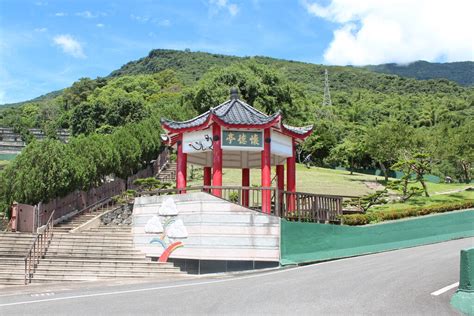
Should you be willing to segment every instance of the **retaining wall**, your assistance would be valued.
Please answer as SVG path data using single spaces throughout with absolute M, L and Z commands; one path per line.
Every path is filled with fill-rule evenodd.
M 371 225 L 361 226 L 344 226 L 308 223 L 289 222 L 285 220 L 281 220 L 281 264 L 283 265 L 313 262 L 379 252 L 409 247 L 461 238 L 474 236 L 474 209 L 426 216 Z

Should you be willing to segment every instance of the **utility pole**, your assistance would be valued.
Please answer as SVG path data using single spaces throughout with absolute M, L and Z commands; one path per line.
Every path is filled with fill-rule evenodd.
M 326 70 L 325 68 L 325 82 L 324 91 L 323 106 L 331 106 L 332 104 L 329 87 L 328 72 L 327 68 Z

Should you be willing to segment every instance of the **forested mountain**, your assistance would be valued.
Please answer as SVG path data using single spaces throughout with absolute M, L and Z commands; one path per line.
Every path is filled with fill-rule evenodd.
M 470 181 L 474 152 L 474 87 L 465 87 L 447 79 L 421 80 L 406 78 L 391 74 L 376 73 L 364 68 L 327 66 L 262 57 L 245 58 L 187 51 L 153 50 L 147 57 L 128 63 L 107 77 L 94 79 L 82 78 L 55 96 L 25 103 L 20 106 L 0 110 L 0 126 L 11 126 L 23 133 L 25 140 L 30 141 L 26 128 L 41 127 L 51 139 L 44 142 L 32 141 L 21 154 L 0 173 L 0 207 L 16 200 L 33 204 L 78 188 L 86 189 L 99 183 L 109 174 L 126 177 L 139 169 L 156 154 L 160 146 L 160 118 L 165 117 L 178 120 L 188 119 L 226 100 L 229 96 L 229 87 L 237 87 L 243 100 L 269 114 L 281 110 L 286 123 L 297 125 L 314 124 L 314 132 L 299 150 L 301 156 L 312 155 L 314 163 L 321 166 L 378 167 L 387 170 L 401 157 L 409 158 L 420 152 L 429 156 L 431 172 L 443 177 L 448 175 L 459 181 Z M 322 106 L 325 68 L 329 71 L 332 106 Z M 55 140 L 56 128 L 69 128 L 74 136 L 68 144 L 61 144 Z
M 413 78 L 422 80 L 433 79 L 441 79 L 441 78 L 456 82 L 465 86 L 470 86 L 474 85 L 474 62 L 470 61 L 445 63 L 432 63 L 424 61 L 418 61 L 403 65 L 393 63 L 377 65 L 371 65 L 364 67 L 370 70 L 381 73 L 394 74 L 404 77 Z

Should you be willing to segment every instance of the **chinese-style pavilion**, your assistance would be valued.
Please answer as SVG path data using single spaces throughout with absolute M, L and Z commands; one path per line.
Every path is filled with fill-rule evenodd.
M 186 189 L 186 171 L 188 163 L 204 167 L 203 186 L 212 186 L 212 195 L 221 196 L 222 176 L 222 168 L 237 168 L 242 170 L 242 187 L 250 187 L 250 169 L 261 169 L 261 188 L 271 188 L 271 166 L 276 166 L 277 186 L 278 190 L 285 190 L 284 171 L 285 161 L 287 166 L 287 173 L 286 190 L 290 192 L 296 192 L 295 151 L 295 146 L 311 134 L 313 126 L 295 127 L 284 124 L 282 116 L 279 112 L 272 115 L 267 115 L 239 99 L 237 88 L 232 88 L 229 100 L 190 120 L 179 122 L 166 119 L 161 119 L 161 124 L 167 132 L 166 138 L 169 145 L 174 147 L 177 152 L 177 162 L 176 183 L 177 189 Z M 271 190 L 262 190 L 262 212 L 271 213 Z M 249 198 L 244 195 L 242 199 L 244 207 Z

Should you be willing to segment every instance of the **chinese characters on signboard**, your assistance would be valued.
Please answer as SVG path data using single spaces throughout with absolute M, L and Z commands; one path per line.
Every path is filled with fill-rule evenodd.
M 236 147 L 259 148 L 263 148 L 263 135 L 262 131 L 250 131 L 228 130 L 224 130 L 222 133 L 222 147 Z

